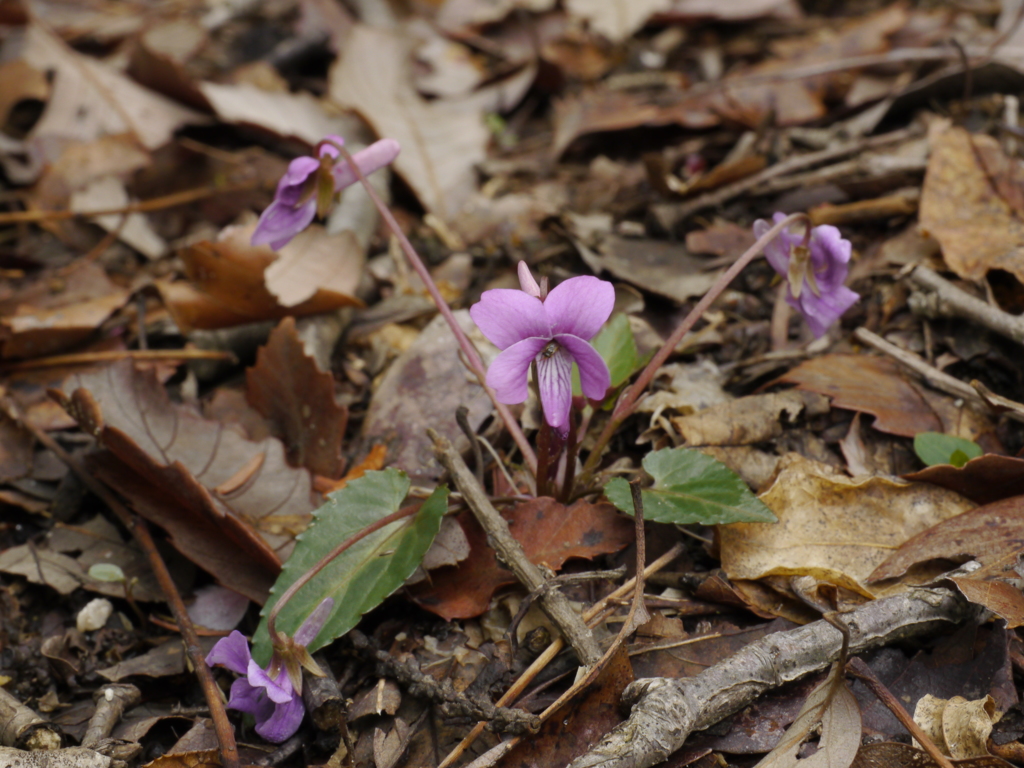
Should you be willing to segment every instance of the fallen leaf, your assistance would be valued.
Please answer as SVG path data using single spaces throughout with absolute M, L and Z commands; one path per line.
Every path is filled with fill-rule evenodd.
M 483 111 L 507 111 L 522 97 L 533 78 L 533 71 L 528 67 L 508 82 L 500 82 L 462 98 L 426 101 L 414 90 L 410 74 L 411 56 L 411 38 L 363 24 L 356 24 L 347 39 L 341 55 L 330 70 L 328 90 L 332 100 L 361 114 L 379 135 L 395 139 L 402 145 L 402 151 L 392 165 L 409 185 L 427 210 L 457 229 L 460 212 L 477 188 L 475 165 L 485 159 L 489 133 L 483 121 Z
M 149 651 L 106 668 L 95 670 L 103 677 L 113 682 L 135 675 L 150 677 L 163 677 L 180 674 L 185 671 L 185 651 L 181 638 L 175 638 L 166 641 Z M 208 644 L 212 647 L 212 642 Z
M 355 296 L 365 268 L 365 252 L 352 230 L 344 230 L 334 235 L 328 235 L 322 227 L 312 225 L 304 230 L 279 251 L 279 258 L 267 267 L 264 274 L 267 289 L 283 307 L 293 307 L 312 298 L 321 290 L 350 296 Z
M 967 600 L 974 604 L 982 606 L 1005 621 L 1008 629 L 1015 629 L 1024 625 L 1024 596 L 1019 585 L 1020 580 L 1015 578 L 1016 584 L 996 578 L 975 578 L 974 574 L 966 577 L 954 577 L 950 579 Z M 1012 559 L 1018 559 L 1015 552 Z
M 282 445 L 272 438 L 255 444 L 219 424 L 205 420 L 187 406 L 171 404 L 167 394 L 151 372 L 138 372 L 127 359 L 95 373 L 69 377 L 63 391 L 71 394 L 66 406 L 88 433 L 96 435 L 109 453 L 93 456 L 95 470 L 129 499 L 141 515 L 165 528 L 178 550 L 216 577 L 220 583 L 262 604 L 283 560 L 292 549 L 292 534 L 275 529 L 267 519 L 291 518 L 301 531 L 314 508 L 309 473 L 287 466 Z M 261 455 L 260 467 L 245 484 L 232 494 L 221 495 L 214 491 Z
M 219 749 L 208 750 L 178 754 L 165 754 L 146 764 L 141 768 L 220 768 L 221 764 Z
M 142 213 L 135 212 L 124 215 L 112 214 L 97 216 L 90 219 L 108 232 L 115 232 L 120 240 L 151 260 L 159 258 L 167 252 L 167 243 L 156 232 Z M 125 208 L 132 202 L 123 182 L 112 176 L 104 176 L 93 181 L 86 187 L 72 194 L 69 201 L 69 209 L 80 213 Z
M 391 465 L 407 472 L 416 484 L 431 485 L 439 479 L 443 471 L 433 454 L 433 442 L 426 435 L 426 428 L 433 428 L 452 442 L 458 451 L 468 449 L 468 440 L 455 422 L 455 411 L 461 404 L 468 408 L 468 422 L 472 428 L 477 429 L 492 411 L 491 401 L 461 360 L 458 344 L 442 316 L 436 316 L 422 331 L 411 346 L 391 364 L 374 392 L 363 423 L 362 435 L 373 442 L 390 444 Z M 454 312 L 456 319 L 481 350 L 486 364 L 496 354 L 493 347 L 481 335 L 465 309 Z
M 657 13 L 669 10 L 673 0 L 567 0 L 566 9 L 570 15 L 587 21 L 591 30 L 605 37 L 612 42 L 619 42 L 626 39 L 642 28 L 649 18 Z
M 943 431 L 942 422 L 920 393 L 901 376 L 896 363 L 887 358 L 864 355 L 830 354 L 808 360 L 772 382 L 796 384 L 799 388 L 831 397 L 833 406 L 871 414 L 875 417 L 874 427 L 880 431 L 901 436 L 912 437 L 920 432 Z
M 496 762 L 495 768 L 548 768 L 555 765 L 567 765 L 584 753 L 604 735 L 622 721 L 623 717 L 619 704 L 623 690 L 634 679 L 626 647 L 619 647 L 594 682 L 552 715 L 537 733 L 521 739 L 518 745 Z
M 846 685 L 844 668 L 834 662 L 826 679 L 811 692 L 795 720 L 775 747 L 755 768 L 845 768 L 853 762 L 861 742 L 861 717 L 857 701 Z M 798 753 L 811 734 L 820 727 L 817 751 L 801 759 Z
M 196 590 L 193 599 L 188 605 L 188 613 L 191 620 L 197 625 L 210 630 L 227 632 L 233 629 L 241 622 L 249 606 L 249 599 L 238 593 L 220 586 L 208 584 Z
M 933 128 L 930 138 L 931 151 L 921 196 L 919 217 L 922 230 L 939 242 L 945 262 L 951 270 L 966 279 L 982 280 L 991 269 L 1006 270 L 1024 282 L 1024 223 L 1013 205 L 1000 193 L 1010 191 L 1005 184 L 1001 190 L 993 181 L 993 176 L 1007 171 L 1013 161 L 1005 156 L 996 138 L 980 134 L 973 135 L 961 127 L 949 127 L 944 130 Z M 1022 194 L 1020 186 L 1014 186 L 1018 198 Z M 1018 174 L 1017 185 L 1022 182 Z
M 916 535 L 902 543 L 897 551 L 880 563 L 870 575 L 868 581 L 873 582 L 899 577 L 915 564 L 937 559 L 960 561 L 975 559 L 983 565 L 1024 549 L 1024 496 L 1016 496 L 966 511 L 949 519 L 926 526 Z
M 256 224 L 253 220 L 249 225 L 225 227 L 215 242 L 203 241 L 186 248 L 181 254 L 190 283 L 158 281 L 157 287 L 179 327 L 186 332 L 197 328 L 214 329 L 250 322 L 321 313 L 347 306 L 362 306 L 362 302 L 354 296 L 327 290 L 319 290 L 310 298 L 294 306 L 282 306 L 266 287 L 264 272 L 278 257 L 268 246 L 250 246 L 250 240 Z
M 592 504 L 581 499 L 567 508 L 549 498 L 539 498 L 518 504 L 503 513 L 514 537 L 520 541 L 528 558 L 535 563 L 556 572 L 568 558 L 579 557 L 588 559 L 622 549 L 633 540 L 633 524 L 615 511 L 611 504 Z M 429 572 L 429 581 L 413 587 L 409 593 L 418 604 L 448 620 L 478 616 L 486 610 L 495 591 L 505 585 L 516 583 L 514 574 L 499 564 L 492 548 L 486 543 L 486 536 L 472 515 L 464 512 L 457 517 L 471 546 L 469 556 L 455 567 L 447 567 Z
M 9 547 L 0 553 L 0 571 L 25 577 L 31 583 L 47 585 L 61 594 L 69 594 L 79 588 L 88 578 L 86 571 L 74 558 L 45 549 L 30 546 L 26 544 Z
M 927 694 L 918 701 L 914 713 L 914 720 L 946 756 L 960 760 L 990 755 L 986 745 L 994 724 L 1000 719 L 1001 713 L 997 712 L 995 700 L 991 696 L 971 701 L 959 696 L 947 700 Z
M 2 347 L 0 354 L 3 358 L 18 358 L 41 357 L 81 343 L 96 333 L 102 323 L 125 304 L 130 294 L 126 290 L 114 289 L 109 293 L 92 299 L 48 309 L 42 309 L 32 306 L 19 307 L 19 311 L 0 320 Z
M 344 466 L 341 448 L 348 420 L 348 408 L 336 404 L 334 376 L 321 370 L 314 359 L 305 353 L 304 347 L 296 332 L 294 318 L 285 318 L 271 333 L 266 344 L 258 351 L 256 365 L 246 370 L 248 402 L 277 427 L 276 432 L 285 445 L 289 462 L 294 466 L 301 466 L 318 475 L 334 479 L 341 476 Z
M 962 467 L 958 468 L 948 465 L 928 467 L 920 471 L 904 475 L 904 479 L 916 482 L 929 482 L 954 491 L 980 505 L 984 505 L 1010 497 L 1024 494 L 1024 459 L 993 454 L 986 454 L 969 461 Z
M 778 393 L 746 396 L 715 405 L 690 415 L 672 418 L 671 423 L 686 443 L 692 447 L 731 445 L 748 445 L 767 441 L 782 435 L 785 424 L 793 424 L 799 419 L 827 414 L 830 410 L 830 404 L 827 398 L 812 392 L 791 390 Z
M 935 524 L 966 511 L 971 503 L 954 493 L 925 484 L 906 484 L 879 477 L 854 482 L 815 462 L 792 454 L 783 464 L 775 483 L 759 497 L 779 519 L 778 524 L 734 524 L 719 527 L 722 567 L 730 579 L 760 579 L 773 574 L 786 577 L 807 575 L 867 597 L 874 597 L 866 584 L 874 569 L 888 558 L 892 550 Z
M 8 416 L 6 412 L 0 412 L 0 484 L 6 484 L 10 482 L 27 476 L 32 470 L 35 440 L 31 432 Z

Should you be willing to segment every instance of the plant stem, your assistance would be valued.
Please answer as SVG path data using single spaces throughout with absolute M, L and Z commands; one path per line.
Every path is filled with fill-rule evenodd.
M 478 351 L 456 320 L 451 309 L 440 293 L 431 275 L 389 209 L 383 202 L 344 146 L 338 146 L 339 151 L 363 186 L 389 228 L 396 238 L 410 265 L 423 282 L 436 306 L 447 322 L 465 356 L 470 368 L 488 395 L 511 436 L 519 448 L 527 465 L 534 474 L 537 470 L 537 458 L 518 423 L 506 406 L 497 400 L 494 392 L 486 383 L 486 368 Z
M 599 463 L 604 449 L 620 425 L 633 411 L 640 396 L 650 384 L 657 372 L 675 350 L 684 337 L 731 282 L 780 232 L 792 224 L 802 221 L 810 228 L 810 223 L 806 213 L 795 213 L 776 223 L 736 260 L 730 268 L 720 276 L 652 358 L 634 383 L 624 390 L 589 456 L 577 481 L 579 486 L 584 487 L 589 483 Z

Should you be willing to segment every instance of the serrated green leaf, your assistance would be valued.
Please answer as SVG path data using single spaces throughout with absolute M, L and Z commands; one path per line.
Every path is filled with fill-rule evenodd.
M 961 468 L 968 460 L 981 456 L 983 452 L 980 446 L 970 440 L 935 432 L 924 432 L 916 435 L 914 439 L 914 449 L 919 458 L 928 466 L 948 464 Z
M 628 317 L 622 313 L 615 313 L 590 343 L 608 365 L 611 378 L 611 388 L 615 389 L 623 383 L 640 367 L 641 363 Z M 582 394 L 578 369 L 574 364 L 572 372 L 573 395 L 578 396 Z
M 447 508 L 447 487 L 439 486 L 428 498 L 415 516 L 396 521 L 366 536 L 338 556 L 288 601 L 276 619 L 276 628 L 290 636 L 323 599 L 334 598 L 334 606 L 323 628 L 308 648 L 313 653 L 352 629 L 363 614 L 375 607 L 402 585 L 420 563 L 439 529 L 442 517 Z M 261 614 L 262 618 L 253 639 L 253 656 L 261 666 L 268 663 L 272 652 L 265 618 L 280 595 L 296 580 L 338 545 L 383 518 L 398 511 L 409 490 L 410 483 L 405 473 L 392 469 L 381 471 L 371 471 L 328 497 L 328 501 L 314 513 L 314 521 L 297 539 L 296 547 L 284 567 Z
M 658 522 L 681 524 L 699 523 L 708 525 L 741 522 L 776 522 L 776 517 L 767 506 L 754 495 L 744 481 L 719 461 L 695 449 L 671 448 L 649 453 L 643 460 L 643 467 L 654 479 L 653 487 L 642 491 L 645 519 Z M 628 482 L 616 477 L 605 486 L 605 494 L 616 507 L 631 516 L 634 512 Z
M 122 569 L 114 563 L 96 563 L 88 568 L 88 574 L 90 578 L 103 582 L 122 583 L 126 581 L 125 575 Z

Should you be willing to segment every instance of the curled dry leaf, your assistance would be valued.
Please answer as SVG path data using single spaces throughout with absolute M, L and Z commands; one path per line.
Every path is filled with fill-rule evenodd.
M 215 329 L 262 320 L 321 313 L 347 306 L 362 306 L 362 302 L 353 295 L 320 288 L 309 298 L 294 306 L 282 306 L 266 286 L 264 272 L 278 257 L 269 247 L 249 245 L 255 226 L 255 221 L 249 224 L 224 228 L 216 242 L 204 241 L 188 247 L 181 254 L 190 283 L 158 281 L 157 286 L 175 321 L 184 332 L 196 329 Z
M 996 702 L 990 695 L 981 699 L 970 701 L 958 695 L 948 700 L 927 694 L 917 701 L 914 713 L 914 720 L 946 756 L 959 760 L 986 756 L 990 754 L 986 745 L 994 724 L 1000 720 L 1002 713 L 998 712 Z
M 151 372 L 138 372 L 127 359 L 97 372 L 70 377 L 64 387 L 63 403 L 85 431 L 96 436 L 107 451 L 91 458 L 98 477 L 116 487 L 143 517 L 167 529 L 177 550 L 215 576 L 220 583 L 261 604 L 280 569 L 281 560 L 291 552 L 293 537 L 307 525 L 314 505 L 309 473 L 287 465 L 282 445 L 271 437 L 257 444 L 218 423 L 207 421 L 188 407 L 171 403 L 167 394 Z
M 934 525 L 968 510 L 971 503 L 953 492 L 925 484 L 907 484 L 880 477 L 855 482 L 833 472 L 830 468 L 795 455 L 788 456 L 774 484 L 760 498 L 780 520 L 776 525 L 738 524 L 719 527 L 722 568 L 731 579 L 759 579 L 772 575 L 788 577 L 807 575 L 867 597 L 875 596 L 866 584 L 874 569 L 888 558 L 891 550 Z
M 307 355 L 297 334 L 294 318 L 283 319 L 258 353 L 256 365 L 246 370 L 248 402 L 276 426 L 276 433 L 286 447 L 289 462 L 294 466 L 304 467 L 314 473 L 332 479 L 340 478 L 344 468 L 341 447 L 348 420 L 348 408 L 337 404 L 334 394 L 334 380 L 330 373 L 320 370 L 315 360 Z
M 747 396 L 716 405 L 690 415 L 672 418 L 671 422 L 683 439 L 691 446 L 749 445 L 770 440 L 783 434 L 784 423 L 792 423 L 802 416 L 806 418 L 827 414 L 831 408 L 828 399 L 815 393 L 790 390 L 777 393 Z
M 1024 496 L 1016 496 L 976 508 L 930 526 L 903 543 L 897 551 L 880 563 L 870 575 L 869 581 L 873 582 L 900 577 L 916 564 L 931 560 L 964 561 L 974 559 L 985 566 L 1024 549 Z
M 831 397 L 833 406 L 871 414 L 875 417 L 873 426 L 880 431 L 911 438 L 920 432 L 943 431 L 942 422 L 934 410 L 916 389 L 900 375 L 896 363 L 887 358 L 858 355 L 831 354 L 808 360 L 772 382 L 796 384 L 799 388 Z
M 615 511 L 610 503 L 594 504 L 581 500 L 567 507 L 549 498 L 539 498 L 516 505 L 504 513 L 514 537 L 518 539 L 530 561 L 556 572 L 571 557 L 591 558 L 623 549 L 633 538 L 633 524 Z M 517 583 L 514 574 L 499 564 L 485 534 L 471 514 L 464 513 L 457 517 L 469 542 L 470 554 L 457 565 L 430 572 L 430 582 L 411 590 L 412 598 L 423 607 L 448 620 L 478 616 L 486 610 L 495 591 L 502 586 Z
M 958 468 L 951 465 L 936 465 L 904 476 L 904 479 L 917 482 L 929 482 L 954 491 L 970 499 L 981 506 L 1010 497 L 1024 494 L 1024 459 L 993 454 L 987 454 L 968 461 L 963 467 Z

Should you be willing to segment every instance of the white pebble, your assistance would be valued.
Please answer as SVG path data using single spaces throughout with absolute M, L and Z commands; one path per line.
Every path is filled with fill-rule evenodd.
M 103 627 L 113 612 L 113 605 L 109 600 L 102 598 L 96 598 L 83 607 L 81 611 L 78 613 L 76 622 L 78 630 L 83 633 L 97 630 Z

